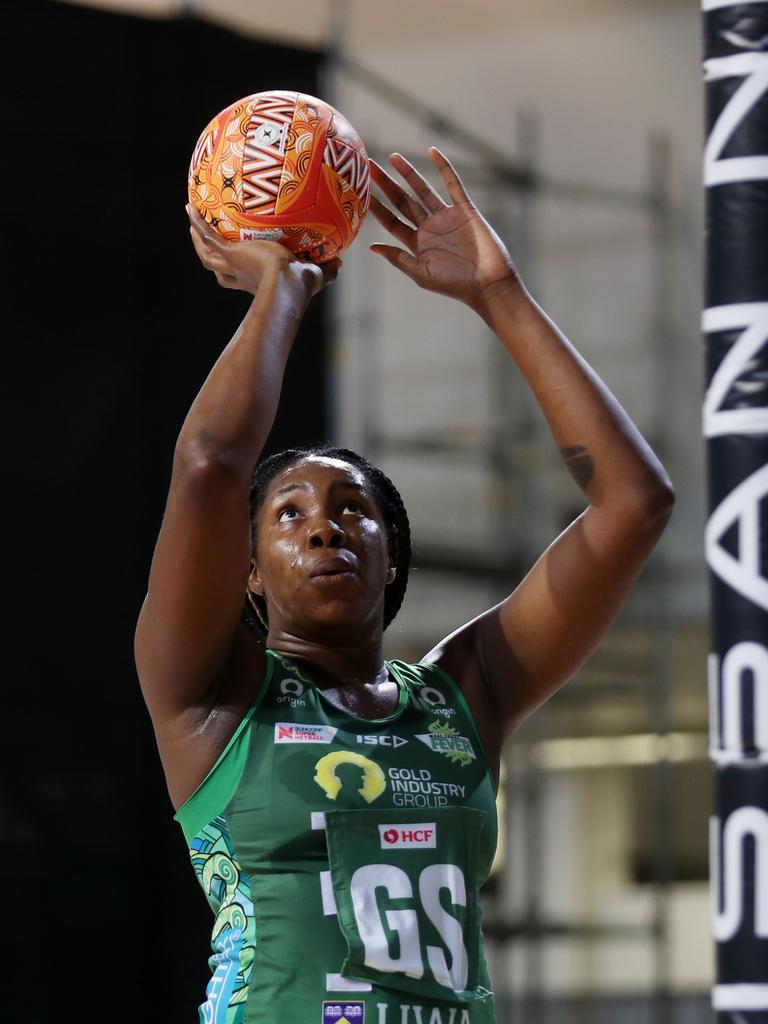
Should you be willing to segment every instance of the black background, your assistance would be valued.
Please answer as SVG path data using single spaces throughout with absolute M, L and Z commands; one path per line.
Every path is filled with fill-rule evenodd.
M 17 0 L 3 5 L 3 149 L 2 252 L 6 502 L 6 654 L 2 815 L 7 939 L 2 1020 L 192 1022 L 205 985 L 211 915 L 194 878 L 166 791 L 133 665 L 132 638 L 168 484 L 173 445 L 187 407 L 248 306 L 247 295 L 220 289 L 193 254 L 185 211 L 187 162 L 199 134 L 216 112 L 243 95 L 275 87 L 317 93 L 323 55 L 249 40 L 194 20 L 145 20 L 63 4 Z M 315 300 L 291 359 L 283 404 L 268 449 L 322 439 L 327 425 L 323 302 Z

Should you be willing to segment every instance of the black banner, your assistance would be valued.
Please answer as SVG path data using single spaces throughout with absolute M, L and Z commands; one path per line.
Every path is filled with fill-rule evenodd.
M 768 143 L 768 2 L 740 3 L 729 0 L 703 0 L 707 135 L 704 153 L 704 180 L 707 202 L 706 308 L 703 315 L 707 385 L 703 412 L 709 471 L 709 518 L 706 531 L 706 556 L 711 573 L 713 650 L 709 665 L 711 753 L 716 766 L 716 810 L 711 822 L 713 932 L 717 947 L 717 974 L 712 1000 L 720 1020 L 740 1024 L 768 1024 L 768 520 Z
M 247 294 L 222 289 L 194 255 L 185 210 L 189 157 L 201 130 L 215 112 L 242 95 L 277 87 L 317 94 L 324 59 L 319 53 L 247 38 L 194 19 L 139 18 L 65 3 L 5 0 L 2 4 L 4 95 L 4 194 L 0 235 L 5 436 L 5 629 L 7 667 L 3 706 L 2 844 L 6 932 L 14 947 L 12 980 L 3 991 L 0 1021 L 181 1024 L 198 1020 L 197 1006 L 205 999 L 212 916 L 197 882 L 164 783 L 152 729 L 136 677 L 131 643 L 169 483 L 174 444 L 188 407 L 248 306 Z M 327 345 L 323 295 L 309 309 L 294 349 L 270 451 L 327 437 Z

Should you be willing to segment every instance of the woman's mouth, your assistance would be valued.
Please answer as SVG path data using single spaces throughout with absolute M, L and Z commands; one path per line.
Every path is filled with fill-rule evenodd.
M 311 579 L 322 584 L 350 579 L 357 576 L 356 561 L 349 557 L 336 556 L 331 558 L 319 559 L 312 567 L 309 574 Z

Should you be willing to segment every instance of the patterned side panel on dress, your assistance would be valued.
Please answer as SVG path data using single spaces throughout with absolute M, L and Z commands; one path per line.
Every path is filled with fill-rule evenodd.
M 192 865 L 215 915 L 212 937 L 213 954 L 209 960 L 212 975 L 206 990 L 207 999 L 199 1008 L 200 1024 L 242 1024 L 255 951 L 255 925 L 250 880 L 236 861 L 225 817 L 218 816 L 198 833 L 190 847 Z

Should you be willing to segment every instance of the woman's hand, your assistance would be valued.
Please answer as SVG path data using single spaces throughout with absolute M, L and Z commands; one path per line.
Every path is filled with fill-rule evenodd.
M 205 221 L 192 203 L 185 206 L 190 219 L 190 232 L 197 255 L 205 268 L 213 272 L 218 283 L 225 288 L 242 290 L 255 295 L 262 279 L 267 274 L 277 272 L 293 273 L 305 282 L 311 297 L 334 280 L 342 263 L 338 258 L 321 265 L 298 260 L 286 247 L 277 242 L 261 240 L 242 242 L 231 242 L 225 239 Z
M 479 312 L 487 300 L 500 287 L 517 282 L 516 270 L 504 245 L 474 205 L 454 168 L 440 151 L 431 146 L 429 156 L 441 173 L 453 205 L 447 205 L 416 169 L 401 154 L 393 153 L 389 161 L 410 187 L 413 195 L 406 191 L 379 165 L 371 161 L 372 176 L 380 189 L 402 216 L 398 217 L 373 195 L 371 201 L 371 210 L 376 218 L 408 251 L 392 245 L 377 243 L 370 247 L 422 287 L 463 301 Z

